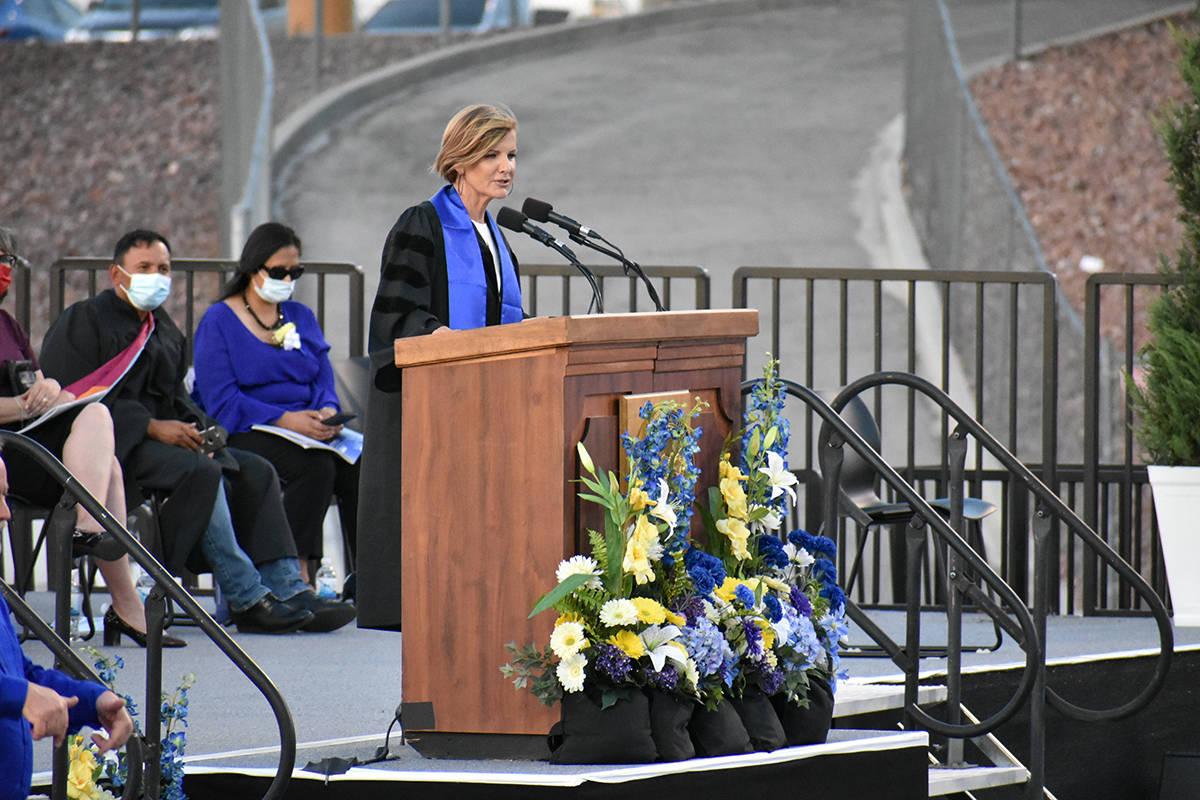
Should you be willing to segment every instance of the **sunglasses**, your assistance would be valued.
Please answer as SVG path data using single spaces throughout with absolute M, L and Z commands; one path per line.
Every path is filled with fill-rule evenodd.
M 294 281 L 300 278 L 304 272 L 304 267 L 299 266 L 291 268 L 277 266 L 275 267 L 268 267 L 264 266 L 262 269 L 266 270 L 269 277 L 276 280 L 282 280 L 289 277 Z
M 0 264 L 8 265 L 11 269 L 17 267 L 23 260 L 21 257 L 11 254 L 5 253 L 0 255 Z

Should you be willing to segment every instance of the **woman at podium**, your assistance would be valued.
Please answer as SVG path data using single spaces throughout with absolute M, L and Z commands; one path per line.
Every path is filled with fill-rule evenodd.
M 360 561 L 358 571 L 359 626 L 400 630 L 400 458 L 400 374 L 393 361 L 394 339 L 517 322 L 524 318 L 517 260 L 487 207 L 494 200 L 508 198 L 515 178 L 517 150 L 517 120 L 510 110 L 499 105 L 477 104 L 460 109 L 447 123 L 433 169 L 447 182 L 427 200 L 405 210 L 389 232 L 383 249 L 379 287 L 371 310 L 368 343 L 372 358 L 375 387 L 369 401 L 360 493 Z
M 507 198 L 512 189 L 517 158 L 517 121 L 509 110 L 495 105 L 471 105 L 457 112 L 447 125 L 433 169 L 447 182 L 429 199 L 405 210 L 389 232 L 384 248 L 379 286 L 370 317 L 369 349 L 373 352 L 390 347 L 397 338 L 520 321 L 524 318 L 517 260 L 487 207 L 492 200 Z

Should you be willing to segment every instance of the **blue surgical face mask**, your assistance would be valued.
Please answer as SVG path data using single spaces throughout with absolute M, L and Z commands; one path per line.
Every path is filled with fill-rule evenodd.
M 169 295 L 171 287 L 171 276 L 158 273 L 149 274 L 143 273 L 131 274 L 118 266 L 121 271 L 130 277 L 130 285 L 125 291 L 131 304 L 142 311 L 152 311 L 161 305 Z
M 293 281 L 271 278 L 264 275 L 262 287 L 252 280 L 256 292 L 261 299 L 268 303 L 277 304 L 290 299 L 295 285 Z

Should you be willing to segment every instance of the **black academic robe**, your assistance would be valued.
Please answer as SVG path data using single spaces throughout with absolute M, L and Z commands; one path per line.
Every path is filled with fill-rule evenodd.
M 141 354 L 118 384 L 103 399 L 113 418 L 116 455 L 124 470 L 128 501 L 136 504 L 149 489 L 169 491 L 160 520 L 164 564 L 177 575 L 184 567 L 196 573 L 210 569 L 200 553 L 199 540 L 207 525 L 222 475 L 226 478 L 226 492 L 239 544 L 256 564 L 297 554 L 281 501 L 277 475 L 265 458 L 229 447 L 213 457 L 148 438 L 147 429 L 151 419 L 189 421 L 202 428 L 216 423 L 189 398 L 183 382 L 187 369 L 186 339 L 163 308 L 154 310 L 155 328 Z M 46 333 L 39 359 L 44 373 L 67 386 L 111 360 L 134 340 L 143 322 L 136 309 L 110 289 L 67 308 Z
M 379 287 L 371 310 L 368 342 L 374 379 L 369 399 L 360 479 L 357 578 L 358 627 L 399 630 L 401 626 L 401 492 L 401 405 L 399 372 L 394 365 L 393 346 L 394 339 L 427 334 L 450 323 L 446 256 L 442 226 L 431 202 L 427 201 L 404 211 L 389 233 L 383 250 Z M 478 240 L 488 285 L 486 325 L 501 324 L 500 298 L 490 251 L 482 240 Z M 512 259 L 515 271 L 519 267 L 514 253 Z M 498 246 L 509 247 L 503 236 Z

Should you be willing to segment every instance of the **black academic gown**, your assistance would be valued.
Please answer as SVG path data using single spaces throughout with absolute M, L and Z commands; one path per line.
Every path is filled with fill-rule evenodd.
M 379 288 L 371 310 L 368 342 L 374 379 L 368 405 L 360 484 L 357 575 L 358 627 L 399 630 L 401 626 L 401 413 L 400 376 L 393 359 L 394 339 L 423 335 L 449 324 L 449 299 L 446 256 L 441 223 L 432 204 L 427 201 L 404 211 L 389 233 L 383 250 Z M 490 251 L 481 239 L 479 243 L 488 286 L 487 326 L 501 324 L 500 298 Z M 515 271 L 518 260 L 509 248 Z M 509 247 L 503 237 L 498 246 Z
M 216 496 L 218 482 L 224 473 L 228 501 L 239 544 L 256 564 L 297 555 L 282 503 L 277 475 L 269 462 L 254 454 L 228 447 L 211 458 L 201 453 L 149 439 L 146 432 L 151 419 L 190 421 L 202 428 L 216 423 L 187 396 L 183 380 L 187 371 L 186 340 L 163 308 L 154 310 L 155 328 L 143 351 L 116 387 L 103 398 L 113 417 L 116 455 L 124 470 L 127 498 L 136 504 L 147 489 L 169 491 L 160 521 L 164 563 L 176 575 L 185 567 L 196 573 L 210 569 L 200 552 L 199 541 L 207 525 Z M 142 323 L 136 309 L 110 289 L 67 308 L 46 334 L 39 359 L 44 373 L 66 386 L 107 363 L 134 340 Z

